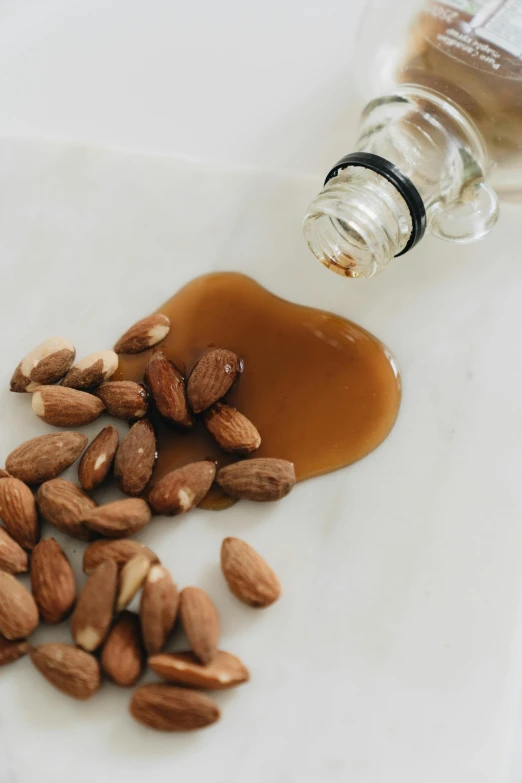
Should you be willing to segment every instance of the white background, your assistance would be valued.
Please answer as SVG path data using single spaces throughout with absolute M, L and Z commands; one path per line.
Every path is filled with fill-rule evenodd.
M 405 415 L 394 448 L 406 447 L 399 457 L 380 451 L 372 465 L 387 475 L 387 459 L 393 458 L 404 495 L 412 494 L 405 519 L 374 497 L 365 507 L 381 523 L 388 512 L 399 539 L 377 524 L 375 550 L 392 585 L 383 580 L 376 613 L 368 619 L 385 636 L 387 610 L 393 616 L 393 590 L 408 591 L 409 569 L 418 570 L 417 554 L 421 551 L 433 608 L 409 596 L 404 609 L 421 636 L 412 646 L 411 627 L 396 651 L 399 659 L 378 684 L 384 693 L 397 694 L 394 676 L 404 676 L 404 727 L 399 704 L 383 704 L 398 721 L 383 746 L 380 732 L 371 738 L 372 715 L 361 716 L 367 729 L 362 766 L 342 766 L 355 755 L 349 740 L 357 735 L 357 718 L 346 704 L 347 729 L 339 732 L 324 719 L 337 749 L 321 767 L 321 737 L 316 736 L 320 681 L 332 687 L 316 650 L 309 660 L 304 649 L 297 671 L 290 660 L 269 663 L 278 669 L 272 681 L 264 669 L 263 688 L 282 689 L 295 678 L 303 711 L 302 688 L 312 689 L 311 716 L 294 715 L 284 734 L 269 735 L 252 747 L 252 767 L 246 761 L 251 744 L 242 736 L 242 764 L 227 776 L 220 768 L 218 780 L 256 780 L 256 768 L 266 770 L 265 780 L 324 783 L 328 780 L 373 783 L 441 780 L 435 768 L 438 744 L 456 765 L 439 760 L 447 781 L 506 781 L 518 671 L 512 660 L 518 639 L 516 620 L 520 586 L 520 495 L 516 488 L 518 374 L 505 369 L 515 347 L 507 339 L 521 326 L 514 313 L 520 301 L 515 219 L 507 219 L 503 230 L 479 250 L 442 248 L 448 262 L 460 264 L 456 282 L 448 269 L 439 275 L 390 271 L 388 281 L 372 281 L 346 296 L 358 318 L 379 332 L 398 351 L 405 374 Z M 319 184 L 329 165 L 349 150 L 354 128 L 353 89 L 358 67 L 349 61 L 360 9 L 357 0 L 266 0 L 262 3 L 222 1 L 14 0 L 0 3 L 0 131 L 3 135 L 78 140 L 93 144 L 312 177 Z M 45 729 L 31 763 L 31 743 L 14 737 L 0 747 L 5 763 L 0 766 L 0 783 L 29 783 L 38 776 L 61 783 L 74 776 L 73 768 L 49 758 L 52 778 L 45 775 L 47 743 L 56 750 L 57 732 L 64 732 L 61 742 L 82 748 L 73 724 L 68 735 L 59 698 L 39 702 L 32 730 Z M 417 516 L 430 515 L 444 533 L 427 550 L 421 537 L 412 544 Z M 324 281 L 312 273 L 320 305 L 343 308 L 335 279 Z M 154 755 L 147 756 L 134 729 L 128 740 L 115 739 L 115 753 L 123 755 L 130 741 L 140 746 L 141 775 L 154 776 Z M 400 766 L 408 756 L 400 729 L 416 724 L 410 709 L 422 709 L 420 738 L 412 739 L 410 770 Z M 148 747 L 161 756 L 162 774 L 175 776 L 178 745 L 171 759 L 166 744 L 153 737 Z M 194 750 L 191 783 L 212 768 L 202 738 Z M 505 260 L 510 290 L 495 275 L 491 284 L 485 266 L 488 255 Z M 348 644 L 351 637 L 334 631 L 340 621 L 326 612 L 319 624 L 334 644 Z M 447 613 L 448 645 L 460 627 L 467 629 L 455 652 L 444 652 L 441 639 L 429 629 L 444 627 Z M 270 727 L 268 698 L 261 713 L 242 719 L 248 732 Z M 351 683 L 354 704 L 380 704 L 367 679 L 359 690 Z M 336 542 L 372 559 L 371 543 L 341 537 Z M 295 775 L 292 759 L 301 756 L 300 742 L 306 742 L 309 776 Z M 297 628 L 290 649 L 295 653 L 308 616 L 302 608 L 296 615 Z M 353 473 L 372 493 L 372 469 L 367 461 Z M 93 728 L 106 696 L 88 706 L 85 726 Z M 480 712 L 497 708 L 500 739 Z M 104 781 L 103 771 L 92 765 L 98 749 L 85 742 L 88 765 Z M 425 476 L 433 469 L 444 482 L 439 494 Z M 19 718 L 30 712 L 31 689 L 25 688 Z M 300 300 L 314 303 L 314 290 L 299 283 Z M 342 497 L 333 476 L 323 485 L 335 497 Z M 342 656 L 332 664 L 341 680 L 352 672 L 342 670 Z M 496 525 L 507 547 L 504 572 L 502 545 L 495 537 Z M 427 451 L 410 465 L 411 446 Z M 384 759 L 396 759 L 398 767 L 376 764 L 381 752 Z M 512 783 L 521 783 L 522 769 L 514 764 Z M 324 562 L 339 566 L 332 548 Z M 322 574 L 315 574 L 320 590 L 328 591 Z M 125 761 L 111 768 L 111 777 L 125 769 Z M 460 431 L 459 445 L 450 444 L 454 428 Z M 303 487 L 303 502 L 318 503 Z M 224 725 L 219 742 L 232 742 Z M 507 416 L 497 426 L 497 404 Z M 507 692 L 495 702 L 500 680 Z M 442 372 L 429 370 L 434 355 Z M 9 187 L 16 187 L 16 172 L 10 171 Z M 467 716 L 468 725 L 460 726 L 459 709 Z M 412 471 L 412 486 L 399 468 Z M 475 257 L 482 263 L 473 283 Z M 433 680 L 426 662 L 432 650 Z M 425 259 L 433 260 L 440 251 L 430 249 Z M 351 506 L 363 509 L 362 494 Z M 23 174 L 30 188 L 31 165 Z M 34 311 L 46 312 L 35 297 Z M 430 730 L 431 710 L 439 716 Z M 335 588 L 347 591 L 350 578 Z M 106 715 L 107 732 L 116 731 Z M 233 748 L 227 747 L 226 758 L 234 759 Z M 357 572 L 357 559 L 352 555 L 350 565 Z M 304 576 L 296 568 L 295 585 Z M 79 781 L 83 760 L 77 756 Z M 391 589 L 389 609 L 383 599 Z M 439 305 L 449 313 L 441 319 Z M 276 621 L 284 628 L 284 613 Z

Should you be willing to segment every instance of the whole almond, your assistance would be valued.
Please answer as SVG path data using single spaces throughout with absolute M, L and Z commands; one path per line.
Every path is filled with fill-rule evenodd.
M 39 345 L 22 360 L 16 369 L 11 380 L 11 391 L 20 392 L 33 392 L 38 385 L 57 383 L 67 372 L 74 361 L 75 355 L 74 345 L 63 337 L 55 337 L 47 340 Z
M 29 487 L 17 478 L 6 478 L 0 481 L 0 516 L 8 532 L 20 546 L 26 549 L 32 549 L 38 540 L 40 529 L 34 497 Z
M 14 641 L 6 639 L 0 635 L 0 667 L 13 662 L 25 656 L 31 650 L 31 646 L 26 640 L 16 640 Z
M 249 544 L 238 538 L 228 537 L 223 540 L 221 551 L 221 568 L 231 592 L 240 600 L 249 606 L 262 608 L 270 605 L 278 599 L 281 593 L 281 585 L 275 573 L 261 556 Z
M 112 468 L 118 447 L 119 443 L 119 436 L 117 430 L 111 425 L 110 425 L 101 430 L 85 451 L 80 462 L 78 470 L 78 474 L 80 482 L 84 490 L 91 491 L 100 486 L 107 478 Z
M 88 442 L 88 438 L 84 434 L 75 432 L 62 432 L 62 433 L 42 435 L 25 442 L 17 448 L 7 457 L 6 468 L 11 475 L 20 479 L 30 485 L 42 483 L 55 477 L 72 465 L 80 455 Z
M 32 396 L 32 407 L 37 416 L 49 425 L 60 427 L 69 427 L 80 426 L 90 423 L 99 417 L 105 411 L 105 406 L 101 400 L 94 396 L 85 392 L 59 386 L 39 386 Z
M 21 546 L 0 526 L 0 570 L 13 574 L 23 573 L 28 571 L 28 558 L 27 554 Z
M 115 540 L 102 540 L 96 541 L 86 548 L 83 558 L 83 569 L 86 574 L 91 574 L 101 562 L 110 559 L 114 561 L 120 570 L 129 560 L 138 555 L 143 554 L 153 563 L 159 562 L 157 555 L 152 551 L 137 541 L 127 538 L 122 538 Z
M 127 561 L 120 571 L 118 595 L 116 605 L 116 610 L 121 611 L 128 605 L 141 587 L 146 578 L 151 566 L 150 558 L 144 554 L 139 554 Z
M 54 624 L 61 622 L 70 612 L 74 604 L 76 596 L 76 586 L 74 574 L 67 558 L 60 546 L 52 537 L 39 542 L 34 549 L 31 560 L 31 584 L 33 596 L 37 604 L 42 619 L 47 623 Z
M 162 314 L 155 314 L 142 319 L 129 328 L 119 340 L 114 347 L 116 354 L 129 353 L 133 354 L 141 352 L 157 344 L 165 338 L 170 330 L 170 321 L 168 317 Z
M 187 391 L 189 403 L 194 413 L 200 413 L 207 409 L 224 396 L 233 384 L 237 376 L 242 370 L 242 364 L 236 355 L 231 351 L 224 349 L 214 349 L 204 354 L 195 365 L 188 380 Z
M 97 567 L 89 577 L 79 597 L 74 611 L 71 617 L 71 633 L 76 644 L 89 652 L 96 650 L 104 640 L 108 632 L 113 616 L 117 587 L 118 568 L 113 560 L 106 560 Z
M 178 611 L 179 603 L 179 596 L 177 588 L 168 571 L 160 565 L 152 565 L 143 586 L 140 608 L 140 616 L 143 638 L 146 649 L 149 654 L 158 653 L 164 645 L 174 626 Z
M 149 657 L 148 662 L 149 667 L 159 676 L 168 682 L 199 688 L 214 690 L 227 689 L 248 681 L 250 675 L 248 670 L 238 658 L 226 652 L 218 651 L 213 661 L 203 666 L 191 652 L 184 652 L 169 654 L 161 654 Z
M 152 355 L 146 367 L 145 374 L 145 380 L 149 387 L 156 408 L 164 420 L 171 424 L 185 428 L 192 426 L 194 420 L 188 404 L 184 378 L 178 368 L 158 349 Z
M 219 708 L 209 697 L 196 691 L 168 685 L 151 684 L 142 686 L 135 691 L 132 698 L 130 709 L 131 714 L 137 721 L 150 728 L 161 731 L 186 731 L 198 729 L 208 726 L 217 721 L 220 716 Z
M 145 501 L 139 498 L 129 498 L 122 500 L 115 501 L 97 508 L 84 518 L 83 522 L 86 526 L 97 533 L 108 538 L 120 538 L 136 533 L 149 523 L 151 518 L 151 510 Z
M 0 571 L 0 633 L 8 640 L 24 639 L 32 633 L 38 624 L 38 610 L 34 599 L 26 589 L 13 575 Z
M 65 533 L 81 540 L 88 541 L 94 537 L 93 531 L 84 525 L 83 521 L 97 506 L 96 502 L 79 487 L 70 481 L 60 478 L 56 478 L 42 484 L 38 490 L 36 497 L 37 505 L 42 516 L 57 528 Z
M 96 658 L 92 655 L 71 645 L 54 643 L 40 645 L 31 652 L 31 660 L 38 671 L 58 690 L 67 695 L 80 700 L 86 700 L 99 690 L 101 683 L 100 667 Z
M 142 675 L 145 665 L 145 652 L 142 641 L 139 617 L 133 613 L 125 611 L 117 619 L 104 644 L 101 659 L 102 670 L 115 684 L 125 687 L 134 685 Z
M 96 394 L 103 402 L 107 409 L 107 412 L 114 417 L 129 420 L 142 418 L 147 414 L 148 408 L 148 393 L 143 385 L 130 381 L 110 381 L 103 384 L 96 389 Z
M 141 495 L 151 478 L 157 457 L 157 447 L 155 429 L 148 419 L 138 421 L 132 426 L 129 432 L 120 445 L 116 455 L 114 466 L 114 472 L 122 492 L 133 497 Z
M 296 482 L 295 472 L 293 463 L 283 460 L 271 458 L 256 458 L 234 463 L 219 470 L 216 480 L 220 487 L 229 495 L 236 498 L 260 502 L 279 500 L 290 492 Z
M 89 355 L 72 366 L 65 377 L 62 382 L 63 386 L 81 390 L 94 388 L 113 376 L 116 371 L 119 362 L 118 357 L 114 351 L 108 350 L 104 350 Z
M 224 451 L 241 455 L 246 455 L 260 447 L 261 439 L 258 431 L 249 419 L 234 408 L 222 403 L 217 403 L 206 412 L 204 418 L 206 428 Z
M 216 656 L 220 633 L 219 615 L 213 602 L 205 591 L 197 587 L 186 587 L 180 593 L 180 618 L 186 635 L 195 656 L 204 664 L 210 664 Z
M 215 463 L 208 460 L 190 464 L 169 473 L 160 480 L 153 488 L 149 496 L 149 502 L 153 510 L 158 514 L 171 515 L 177 515 L 189 511 L 201 502 L 208 492 L 213 482 L 216 472 Z

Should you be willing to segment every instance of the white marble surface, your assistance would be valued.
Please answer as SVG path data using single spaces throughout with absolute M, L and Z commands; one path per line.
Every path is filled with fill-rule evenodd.
M 108 780 L 176 779 L 228 783 L 271 781 L 445 783 L 505 781 L 518 682 L 522 488 L 519 478 L 521 364 L 518 360 L 522 276 L 517 243 L 519 228 L 517 214 L 504 213 L 501 228 L 508 245 L 500 261 L 493 236 L 470 252 L 428 241 L 378 279 L 354 285 L 327 272 L 311 260 L 300 236 L 301 215 L 316 183 L 268 174 L 221 170 L 149 156 L 135 156 L 76 147 L 4 140 L 0 146 L 0 256 L 1 260 L 0 329 L 4 336 L 0 384 L 2 456 L 21 440 L 49 429 L 30 415 L 28 398 L 5 392 L 10 370 L 39 334 L 67 333 L 81 354 L 107 346 L 131 320 L 152 309 L 187 279 L 214 268 L 246 271 L 278 294 L 349 315 L 387 341 L 403 370 L 404 402 L 396 428 L 380 450 L 352 468 L 302 484 L 286 501 L 269 507 L 241 504 L 218 516 L 198 510 L 183 520 L 156 522 L 140 537 L 157 550 L 180 584 L 199 583 L 213 594 L 223 618 L 223 646 L 239 654 L 252 669 L 252 683 L 236 692 L 217 696 L 225 717 L 214 729 L 191 736 L 158 736 L 134 724 L 126 713 L 129 694 L 107 687 L 88 704 L 75 704 L 52 690 L 25 660 L 0 674 L 0 782 L 15 783 Z M 227 533 L 242 536 L 262 551 L 282 577 L 285 598 L 262 614 L 240 606 L 227 592 L 217 566 L 220 541 Z M 81 544 L 67 547 L 79 560 Z M 57 638 L 50 629 L 39 638 Z

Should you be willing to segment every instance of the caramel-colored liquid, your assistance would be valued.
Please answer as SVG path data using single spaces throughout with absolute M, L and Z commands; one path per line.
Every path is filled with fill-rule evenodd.
M 211 347 L 223 347 L 233 350 L 244 362 L 244 371 L 225 399 L 252 420 L 261 434 L 262 444 L 253 455 L 287 459 L 294 462 L 298 481 L 341 468 L 362 458 L 378 446 L 388 435 L 396 419 L 400 402 L 400 381 L 396 367 L 385 347 L 364 329 L 336 315 L 291 303 L 276 297 L 249 278 L 236 273 L 217 273 L 198 278 L 188 284 L 158 310 L 171 319 L 171 332 L 159 347 L 187 377 L 200 355 Z M 159 457 L 152 483 L 173 469 L 196 460 L 211 458 L 221 466 L 237 459 L 222 452 L 199 421 L 190 431 L 181 432 L 166 426 L 153 411 L 151 418 L 157 428 Z M 114 380 L 127 379 L 142 382 L 150 351 L 141 354 L 122 356 Z M 205 503 L 206 507 L 223 508 L 229 503 L 214 489 Z

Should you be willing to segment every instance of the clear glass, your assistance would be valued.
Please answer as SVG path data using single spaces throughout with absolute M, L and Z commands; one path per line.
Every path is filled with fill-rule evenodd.
M 479 239 L 491 229 L 499 215 L 497 193 L 512 200 L 522 200 L 522 0 L 447 0 L 425 4 L 407 0 L 398 5 L 390 0 L 373 0 L 367 11 L 356 52 L 357 74 L 365 74 L 360 85 L 367 95 L 381 95 L 369 103 L 363 113 L 354 150 L 373 153 L 390 161 L 413 182 L 425 205 L 428 230 L 440 238 L 463 243 Z M 363 168 L 349 167 L 331 179 L 311 205 L 304 223 L 305 238 L 315 255 L 328 267 L 348 277 L 369 277 L 381 271 L 403 249 L 409 237 L 404 234 L 410 211 L 399 193 L 383 177 Z

